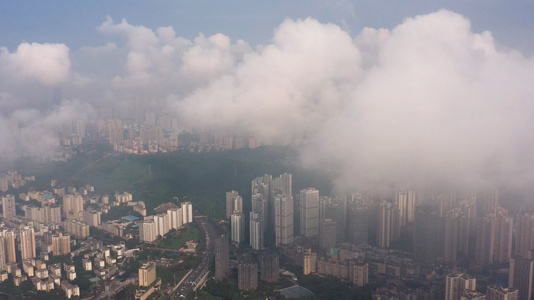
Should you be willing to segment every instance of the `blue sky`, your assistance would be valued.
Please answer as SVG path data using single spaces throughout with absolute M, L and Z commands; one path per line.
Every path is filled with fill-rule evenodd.
M 534 1 L 506 1 L 488 0 L 484 1 L 464 0 L 442 1 L 414 0 L 403 1 L 381 0 L 353 1 L 336 0 L 322 1 L 272 1 L 261 0 L 247 1 L 241 0 L 213 1 L 81 1 L 33 0 L 35 1 L 0 1 L 0 46 L 13 50 L 22 42 L 44 42 L 65 43 L 72 51 L 84 46 L 94 46 L 106 44 L 106 38 L 95 30 L 109 14 L 116 22 L 124 18 L 131 24 L 142 25 L 153 29 L 163 26 L 172 26 L 178 35 L 190 39 L 202 32 L 207 35 L 223 33 L 234 40 L 243 39 L 253 45 L 268 43 L 275 29 L 286 18 L 298 19 L 310 16 L 322 22 L 329 22 L 339 25 L 354 36 L 364 27 L 383 28 L 391 28 L 402 22 L 404 18 L 436 11 L 442 8 L 446 8 L 470 18 L 474 32 L 491 31 L 499 44 L 507 48 L 513 48 L 529 55 L 534 51 L 534 17 Z

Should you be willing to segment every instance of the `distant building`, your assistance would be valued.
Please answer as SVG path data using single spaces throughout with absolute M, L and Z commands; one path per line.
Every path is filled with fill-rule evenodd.
M 26 226 L 20 229 L 20 245 L 21 259 L 23 260 L 28 259 L 32 259 L 36 257 L 36 251 L 35 236 L 33 227 L 29 226 Z
M 9 219 L 14 218 L 16 215 L 15 196 L 13 195 L 6 195 L 2 197 L 3 218 Z
M 250 214 L 250 242 L 251 248 L 255 250 L 259 250 L 263 249 L 264 245 L 264 238 L 263 219 L 260 213 L 256 211 L 252 211 Z
M 487 287 L 486 294 L 486 299 L 489 300 L 519 300 L 519 293 L 518 289 L 514 288 L 505 288 L 495 284 L 496 285 L 491 285 Z
M 66 219 L 71 220 L 83 221 L 84 203 L 83 198 L 80 194 L 77 193 L 73 194 L 67 194 L 63 195 L 63 209 Z
M 224 235 L 215 240 L 214 246 L 215 252 L 215 280 L 221 280 L 227 276 L 230 270 L 229 265 L 229 240 L 228 236 Z
M 293 224 L 293 197 L 285 194 L 279 194 L 275 197 L 274 204 L 275 226 L 276 246 L 281 245 L 289 244 L 293 242 L 294 229 Z
M 517 257 L 510 259 L 509 276 L 509 287 L 515 288 L 519 290 L 519 299 L 532 299 L 534 296 L 534 288 L 533 284 L 534 278 L 534 260 L 527 258 Z
M 325 219 L 320 222 L 319 247 L 322 249 L 326 249 L 335 245 L 336 241 L 336 235 L 337 223 L 335 220 L 329 219 Z
M 245 291 L 252 291 L 257 289 L 258 285 L 258 268 L 257 263 L 252 261 L 248 255 L 243 255 L 239 258 L 238 267 L 238 289 Z
M 242 203 L 242 199 L 238 192 L 233 190 L 229 192 L 226 192 L 226 217 L 228 220 L 233 212 L 233 211 L 238 210 L 243 211 Z
M 300 235 L 307 237 L 313 237 L 319 235 L 319 191 L 313 188 L 308 188 L 300 191 L 299 197 L 300 205 Z
M 151 218 L 147 217 L 139 226 L 139 237 L 140 241 L 145 242 L 149 242 L 149 243 L 154 241 L 157 239 L 156 230 L 156 226 L 153 217 Z
M 193 208 L 191 203 L 189 202 L 183 202 L 182 204 L 181 202 L 181 206 L 183 217 L 183 224 L 193 223 Z
M 512 245 L 513 223 L 513 218 L 509 216 L 507 211 L 500 207 L 495 209 L 494 213 L 487 214 L 485 217 L 479 219 L 477 223 L 476 236 L 475 263 L 479 265 L 486 265 L 494 263 L 498 263 L 509 262 L 511 257 Z
M 231 216 L 231 239 L 234 244 L 240 244 L 244 242 L 245 236 L 244 237 L 245 229 L 245 219 L 243 213 L 240 211 L 234 211 Z
M 370 213 L 369 208 L 360 204 L 356 203 L 349 203 L 347 215 L 348 213 L 348 241 L 355 245 L 366 244 L 368 243 L 369 221 L 369 217 Z
M 268 250 L 262 252 L 259 256 L 260 264 L 260 270 L 261 274 L 260 279 L 264 281 L 271 282 L 278 282 L 279 278 L 279 256 L 277 252 Z
M 307 252 L 306 251 L 303 255 L 303 275 L 307 275 L 313 273 L 315 273 L 317 268 L 317 253 Z
M 414 231 L 414 257 L 417 262 L 428 263 L 435 261 L 438 253 L 438 213 L 436 205 L 426 204 L 421 204 L 416 209 Z
M 70 254 L 71 250 L 70 239 L 70 235 L 64 235 L 60 233 L 52 236 L 52 252 L 54 256 L 58 256 Z
M 156 277 L 156 266 L 155 262 L 149 262 L 144 264 L 143 264 L 139 270 L 139 286 L 145 286 L 145 287 L 149 286 L 155 281 Z
M 451 273 L 446 276 L 446 281 L 445 300 L 460 300 L 466 290 L 472 291 L 476 291 L 476 278 L 467 274 L 461 273 Z

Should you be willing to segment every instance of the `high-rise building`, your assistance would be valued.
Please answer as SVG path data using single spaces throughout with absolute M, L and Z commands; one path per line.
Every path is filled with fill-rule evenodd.
M 15 241 L 16 235 L 14 231 L 9 229 L 1 229 L 0 232 L 0 270 L 6 270 L 7 263 L 8 264 L 16 262 L 16 247 Z
M 181 205 L 183 216 L 182 221 L 183 219 L 183 224 L 193 223 L 193 211 L 192 204 L 189 202 L 183 202 Z
M 243 213 L 240 211 L 234 211 L 231 216 L 231 238 L 232 242 L 236 244 L 240 244 L 244 242 L 245 236 L 244 237 L 245 227 L 245 219 Z
M 345 196 L 340 196 L 329 200 L 325 205 L 325 211 L 324 218 L 331 219 L 336 221 L 336 242 L 344 242 L 346 239 L 347 210 L 347 201 Z
M 264 245 L 264 239 L 263 220 L 262 215 L 258 212 L 253 210 L 250 214 L 250 244 L 253 250 L 259 250 L 263 249 Z
M 230 270 L 229 265 L 229 241 L 228 236 L 224 235 L 215 240 L 214 246 L 215 254 L 215 280 L 221 280 L 227 276 Z
M 358 287 L 366 286 L 369 282 L 368 275 L 368 263 L 363 261 L 364 260 L 354 260 L 350 262 L 349 267 L 349 277 L 354 285 Z
M 63 222 L 63 227 L 66 232 L 72 234 L 75 238 L 80 239 L 86 239 L 90 234 L 90 226 L 86 223 L 75 220 L 67 220 Z
M 149 242 L 149 243 L 154 241 L 157 239 L 156 230 L 156 224 L 155 224 L 153 216 L 152 216 L 145 218 L 143 222 L 140 224 L 139 229 L 139 237 L 140 241 L 145 242 Z
M 233 211 L 238 210 L 243 211 L 242 204 L 242 199 L 237 191 L 231 190 L 233 191 L 227 192 L 226 193 L 226 215 L 227 219 L 229 219 Z
M 154 222 L 156 230 L 156 236 L 159 236 L 157 235 L 163 236 L 168 233 L 170 229 L 167 214 L 163 213 L 164 214 L 159 214 L 154 216 Z
M 283 194 L 279 194 L 275 196 L 274 210 L 275 220 L 275 226 L 276 246 L 283 244 L 289 244 L 293 242 L 293 236 L 294 232 L 293 223 L 293 197 L 288 195 Z
M 75 220 L 82 221 L 83 217 L 84 207 L 83 198 L 80 194 L 76 193 L 77 194 L 67 194 L 63 195 L 63 211 L 67 220 Z
M 390 242 L 400 239 L 400 235 L 399 210 L 397 206 L 389 202 L 382 201 L 379 206 L 377 212 L 377 246 L 379 247 L 386 248 L 390 246 Z M 358 210 L 351 210 L 351 213 L 358 213 L 359 217 L 365 212 L 358 212 Z M 356 221 L 358 225 L 360 223 L 363 221 L 358 221 L 358 219 L 353 217 Z M 364 225 L 366 223 L 362 223 L 360 227 Z
M 303 275 L 307 275 L 313 273 L 315 273 L 317 269 L 317 253 L 313 253 L 309 251 L 304 253 L 303 254 Z
M 177 229 L 183 226 L 183 216 L 182 209 L 180 208 L 175 208 L 177 207 L 167 210 L 167 214 L 168 222 L 170 229 Z
M 467 274 L 463 273 L 451 273 L 446 276 L 446 281 L 445 300 L 461 300 L 462 295 L 464 295 L 465 290 L 476 291 L 476 278 Z
M 257 263 L 252 261 L 249 255 L 243 255 L 239 258 L 238 265 L 238 289 L 245 291 L 252 291 L 257 289 L 258 285 L 258 268 Z
M 428 263 L 435 261 L 438 251 L 437 247 L 438 245 L 438 220 L 439 222 L 437 207 L 434 205 L 425 203 L 420 205 L 416 208 L 414 231 L 414 257 L 417 262 Z
M 83 213 L 84 216 L 83 221 L 89 225 L 89 226 L 93 226 L 95 227 L 101 225 L 101 212 L 92 210 L 85 210 Z
M 474 291 L 466 290 L 460 299 L 463 300 L 486 300 L 486 295 L 480 292 L 476 291 Z
M 532 250 L 534 250 L 534 214 L 523 213 L 517 217 L 517 229 L 515 241 L 514 254 L 525 258 L 532 258 Z
M 519 300 L 519 291 L 515 288 L 505 288 L 500 286 L 496 284 L 488 286 L 487 285 L 486 295 L 486 299 L 489 300 Z
M 14 218 L 16 215 L 15 196 L 13 195 L 4 195 L 6 196 L 2 196 L 3 217 L 7 219 Z
M 519 289 L 519 299 L 532 299 L 534 296 L 534 288 L 533 284 L 534 278 L 534 260 L 527 258 L 516 257 L 510 259 L 509 276 L 509 287 Z
M 70 239 L 70 235 L 64 235 L 60 233 L 59 234 L 53 235 L 52 236 L 52 252 L 54 256 L 58 256 L 70 254 L 71 250 Z
M 457 261 L 458 254 L 459 255 L 463 256 L 468 254 L 469 236 L 469 221 L 460 208 L 456 208 L 450 210 L 445 213 L 443 224 L 444 226 L 443 255 L 445 262 L 453 262 Z
M 414 222 L 416 200 L 415 191 L 411 190 L 405 191 L 397 191 L 394 204 L 399 208 L 399 222 L 401 227 L 405 226 L 410 223 Z
M 156 263 L 154 262 L 150 262 L 143 264 L 139 270 L 139 286 L 141 286 L 146 287 L 151 285 L 156 279 Z
M 36 256 L 36 248 L 34 231 L 33 227 L 29 226 L 24 226 L 24 227 L 20 229 L 20 246 L 21 258 L 22 260 L 35 258 Z
M 481 218 L 477 221 L 476 248 L 475 263 L 479 265 L 485 265 L 495 263 L 509 262 L 511 257 L 513 225 L 513 219 L 509 216 L 507 211 L 500 207 L 495 209 L 494 213 L 487 214 L 485 217 Z
M 319 191 L 313 188 L 310 188 L 301 190 L 299 195 L 300 207 L 300 234 L 305 237 L 311 237 L 318 236 L 319 232 Z
M 354 203 L 349 204 L 348 215 L 348 241 L 353 244 L 357 245 L 364 244 L 368 244 L 369 220 L 369 207 Z
M 269 210 L 268 201 L 268 190 L 266 194 L 260 193 L 256 193 L 252 194 L 252 211 L 256 212 L 260 214 L 264 233 L 266 230 L 266 225 L 268 221 L 268 208 Z
M 336 229 L 337 225 L 335 220 L 329 219 L 324 219 L 320 221 L 319 247 L 322 249 L 326 249 L 332 247 L 336 244 Z
M 260 264 L 260 270 L 261 274 L 260 279 L 264 281 L 271 282 L 278 282 L 279 278 L 279 256 L 277 252 L 271 250 L 267 250 L 262 252 L 259 256 Z

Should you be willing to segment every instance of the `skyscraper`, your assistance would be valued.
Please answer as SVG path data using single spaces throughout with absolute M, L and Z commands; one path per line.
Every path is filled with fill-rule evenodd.
M 7 219 L 13 218 L 16 216 L 15 201 L 15 196 L 13 195 L 4 195 L 6 196 L 2 196 L 3 217 Z
M 256 211 L 252 211 L 250 214 L 250 244 L 253 250 L 259 250 L 263 249 L 264 245 L 264 238 L 263 221 L 262 217 L 260 213 Z
M 509 287 L 519 289 L 518 299 L 531 299 L 534 295 L 534 288 L 533 284 L 534 278 L 534 260 L 527 258 L 516 257 L 510 259 L 509 276 Z
M 438 215 L 437 206 L 430 204 L 421 204 L 416 209 L 414 231 L 414 257 L 417 262 L 428 263 L 435 261 L 438 251 L 437 247 L 438 245 Z
M 484 217 L 479 219 L 477 222 L 475 263 L 479 265 L 485 265 L 495 263 L 509 262 L 511 257 L 513 225 L 513 219 L 509 216 L 507 211 L 499 207 L 492 213 L 488 214 Z
M 300 234 L 306 237 L 318 236 L 319 232 L 319 191 L 313 188 L 309 188 L 301 190 L 299 195 L 300 205 Z
M 267 225 L 266 227 L 266 225 L 268 221 L 268 208 L 269 210 L 268 203 L 268 191 L 266 195 L 262 193 L 256 193 L 252 194 L 252 211 L 259 213 L 263 225 L 263 229 L 262 229 L 265 233 Z
M 229 272 L 229 241 L 228 236 L 224 235 L 216 239 L 214 244 L 215 254 L 215 280 L 221 280 L 226 277 Z
M 238 244 L 243 243 L 245 238 L 244 234 L 245 220 L 243 213 L 237 210 L 232 213 L 231 218 L 231 239 L 233 243 Z
M 36 256 L 36 248 L 34 231 L 33 227 L 29 226 L 26 226 L 20 229 L 20 246 L 21 258 L 22 260 L 35 258 Z
M 15 241 L 16 235 L 13 230 L 6 229 L 2 229 L 0 232 L 0 270 L 5 270 L 7 264 L 16 262 L 16 250 Z
M 294 232 L 293 223 L 293 197 L 288 195 L 282 194 L 278 194 L 275 198 L 274 212 L 275 218 L 275 224 L 276 246 L 283 244 L 288 244 L 293 242 L 293 236 Z
M 445 300 L 461 300 L 462 296 L 466 290 L 476 291 L 476 278 L 463 273 L 451 273 L 446 276 L 446 283 Z

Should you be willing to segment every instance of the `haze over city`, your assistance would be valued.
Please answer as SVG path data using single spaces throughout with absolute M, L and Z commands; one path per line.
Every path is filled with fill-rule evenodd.
M 31 1 L 0 1 L 0 298 L 79 299 L 305 299 L 442 300 L 487 299 L 534 300 L 534 133 L 534 5 L 532 1 L 331 0 L 259 1 Z

